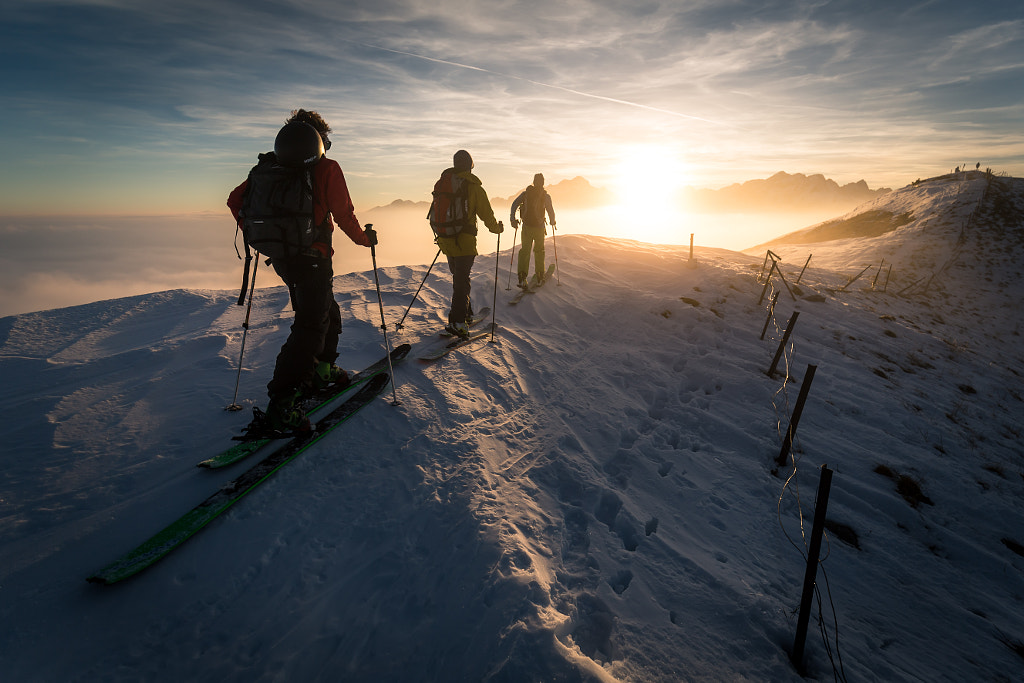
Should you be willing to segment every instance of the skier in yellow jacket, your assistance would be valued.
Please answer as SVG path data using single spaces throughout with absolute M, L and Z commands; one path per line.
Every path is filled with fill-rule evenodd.
M 510 209 L 510 221 L 514 228 L 519 226 L 515 215 L 519 210 L 523 221 L 522 244 L 517 263 L 518 285 L 522 289 L 528 286 L 527 278 L 529 271 L 531 250 L 534 254 L 535 272 L 532 285 L 543 283 L 546 273 L 544 239 L 547 233 L 545 225 L 545 213 L 549 219 L 553 230 L 555 229 L 555 215 L 550 196 L 544 188 L 544 175 L 538 172 L 534 177 L 534 182 L 515 199 Z
M 453 277 L 453 293 L 446 331 L 461 336 L 468 334 L 468 322 L 472 316 L 470 275 L 475 258 L 478 254 L 476 218 L 480 218 L 489 231 L 495 234 L 501 233 L 504 229 L 496 219 L 481 181 L 471 172 L 474 166 L 471 156 L 466 150 L 458 150 L 453 157 L 453 164 L 456 175 L 465 181 L 468 188 L 468 212 L 469 224 L 455 235 L 437 237 L 437 244 L 446 257 Z

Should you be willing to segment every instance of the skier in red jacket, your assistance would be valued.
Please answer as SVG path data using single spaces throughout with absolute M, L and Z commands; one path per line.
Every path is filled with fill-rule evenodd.
M 341 167 L 337 162 L 322 155 L 331 145 L 328 136 L 330 127 L 317 112 L 299 109 L 292 112 L 278 139 L 279 144 L 291 123 L 300 122 L 312 126 L 319 134 L 323 145 L 303 154 L 303 159 L 319 156 L 312 167 L 314 207 L 313 215 L 318 234 L 311 247 L 296 257 L 272 261 L 272 266 L 288 287 L 295 318 L 288 338 L 277 356 L 273 378 L 267 385 L 269 400 L 264 426 L 271 430 L 289 432 L 309 429 L 309 421 L 302 410 L 301 399 L 304 393 L 331 385 L 343 387 L 349 382 L 348 374 L 336 364 L 338 343 L 342 328 L 340 309 L 333 295 L 332 239 L 333 227 L 331 220 L 356 244 L 367 247 L 377 244 L 373 229 L 360 227 Z M 248 184 L 248 179 L 230 193 L 227 204 L 237 224 Z M 296 144 L 308 144 L 304 139 Z

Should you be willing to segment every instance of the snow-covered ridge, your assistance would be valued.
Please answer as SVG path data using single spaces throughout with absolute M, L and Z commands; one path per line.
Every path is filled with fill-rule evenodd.
M 122 586 L 94 587 L 83 578 L 190 508 L 240 471 L 202 472 L 194 464 L 222 448 L 248 417 L 222 410 L 233 395 L 244 313 L 233 292 L 178 290 L 0 319 L 0 402 L 9 423 L 0 460 L 0 615 L 9 627 L 0 643 L 3 680 L 389 681 L 682 680 L 801 680 L 788 660 L 803 573 L 801 528 L 809 525 L 820 464 L 834 469 L 823 595 L 832 662 L 816 633 L 807 644 L 812 679 L 831 680 L 833 661 L 852 680 L 1012 680 L 1021 669 L 1024 614 L 1022 395 L 1020 225 L 1020 180 L 998 179 L 1005 187 L 976 191 L 972 183 L 900 190 L 873 201 L 872 209 L 911 212 L 916 220 L 882 236 L 775 247 L 791 285 L 810 253 L 814 256 L 792 296 L 782 287 L 766 336 L 761 253 L 685 248 L 573 235 L 558 237 L 559 280 L 514 307 L 504 306 L 508 253 L 500 255 L 496 339 L 429 365 L 409 361 L 395 369 L 400 407 L 383 400 L 280 472 L 175 553 Z M 392 343 L 433 341 L 450 294 L 447 272 L 430 275 L 401 332 L 393 329 L 427 270 L 426 266 L 382 268 L 381 283 Z M 258 405 L 292 316 L 284 289 L 256 292 L 238 398 Z M 345 317 L 341 362 L 356 370 L 384 350 L 372 271 L 338 276 L 335 289 Z M 802 379 L 811 363 L 817 367 L 791 462 L 779 469 L 774 462 Z M 492 304 L 494 255 L 479 258 L 473 274 L 476 306 Z M 840 291 L 861 265 L 896 263 L 885 291 L 866 276 Z M 800 314 L 777 377 L 765 374 L 792 313 Z M 897 291 L 936 272 L 928 287 Z

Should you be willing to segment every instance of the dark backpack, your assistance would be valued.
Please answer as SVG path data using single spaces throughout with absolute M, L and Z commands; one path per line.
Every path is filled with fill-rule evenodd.
M 317 239 L 319 232 L 314 224 L 313 205 L 312 167 L 293 168 L 279 164 L 274 153 L 259 154 L 259 163 L 249 172 L 248 183 L 239 215 L 245 242 L 249 247 L 273 260 L 284 260 L 298 255 L 308 250 Z
M 465 179 L 458 176 L 453 168 L 444 171 L 436 183 L 432 193 L 433 199 L 427 217 L 436 236 L 441 237 L 450 237 L 458 234 L 472 225 L 473 219 L 469 211 L 469 184 Z
M 541 188 L 535 185 L 531 185 L 526 188 L 523 206 L 520 212 L 524 222 L 533 226 L 541 226 L 545 224 L 545 191 Z

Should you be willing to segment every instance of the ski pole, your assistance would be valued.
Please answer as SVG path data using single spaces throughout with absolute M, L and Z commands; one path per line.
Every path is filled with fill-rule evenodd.
M 560 274 L 558 262 L 557 247 L 556 231 L 556 227 L 554 223 L 552 223 L 552 235 L 555 258 L 556 274 L 556 284 L 560 287 Z
M 495 331 L 496 301 L 498 285 L 500 254 L 500 245 L 501 231 L 503 231 L 503 224 L 499 221 L 498 225 L 501 230 L 497 233 L 496 256 L 495 276 L 494 287 L 494 292 L 492 306 L 492 314 L 491 337 L 488 343 L 495 343 L 494 336 Z
M 381 320 L 381 327 L 384 337 L 393 392 L 393 399 L 392 406 L 397 406 L 401 404 L 397 397 L 397 383 L 394 375 L 390 343 L 388 339 L 381 292 L 378 275 L 374 240 L 371 240 L 371 256 L 373 265 L 375 284 L 379 305 Z M 366 224 L 364 228 L 368 231 L 372 231 L 372 224 Z
M 243 407 L 237 403 L 237 398 L 245 346 L 246 342 L 254 290 L 259 258 L 255 258 L 253 265 L 248 298 L 248 304 L 246 313 L 243 324 L 243 335 L 240 352 L 234 396 L 232 402 L 224 409 L 230 411 L 239 411 Z M 248 273 L 248 267 L 245 272 Z
M 517 239 L 518 223 L 514 223 L 514 234 L 513 245 L 511 250 L 508 283 L 506 287 L 506 291 L 508 291 L 512 288 L 510 286 L 515 254 L 515 247 Z
M 401 330 L 404 321 L 418 297 L 418 295 L 437 260 L 442 250 L 439 248 L 428 270 L 415 293 L 413 298 L 402 317 L 396 326 L 396 330 Z

